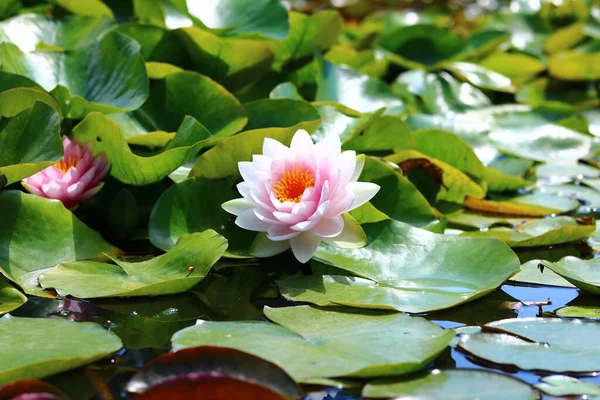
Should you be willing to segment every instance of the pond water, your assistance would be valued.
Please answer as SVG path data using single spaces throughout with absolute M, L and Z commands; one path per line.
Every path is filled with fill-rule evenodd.
M 104 399 L 97 394 L 108 391 L 116 398 L 128 398 L 122 389 L 135 370 L 169 349 L 169 339 L 176 331 L 195 324 L 196 319 L 225 320 L 264 319 L 260 310 L 266 305 L 273 307 L 288 306 L 293 304 L 277 296 L 275 282 L 281 275 L 294 271 L 297 265 L 290 266 L 276 272 L 275 265 L 224 267 L 216 274 L 190 292 L 174 296 L 94 301 L 87 302 L 70 299 L 56 299 L 32 298 L 23 306 L 11 313 L 16 316 L 62 318 L 80 321 L 93 321 L 101 324 L 107 329 L 115 331 L 124 341 L 125 349 L 109 360 L 96 363 L 90 366 L 51 377 L 49 381 L 77 399 L 92 398 Z M 598 305 L 597 301 L 573 288 L 506 283 L 490 295 L 454 308 L 422 315 L 427 319 L 447 329 L 457 328 L 461 326 L 483 324 L 500 319 L 551 316 L 555 310 L 566 305 Z M 476 359 L 453 348 L 448 348 L 430 365 L 430 369 L 485 369 L 506 374 L 532 384 L 537 383 L 542 375 L 537 373 L 497 366 Z M 359 393 L 360 381 L 358 386 L 351 386 L 346 390 L 335 388 L 307 388 L 307 400 L 342 399 L 361 399 L 353 393 Z M 582 380 L 600 384 L 600 375 L 577 376 Z M 527 259 L 529 254 L 520 254 L 522 259 Z

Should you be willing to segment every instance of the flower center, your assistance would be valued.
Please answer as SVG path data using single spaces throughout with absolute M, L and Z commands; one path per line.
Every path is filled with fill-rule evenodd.
M 299 203 L 306 188 L 314 187 L 314 175 L 309 169 L 292 168 L 291 170 L 286 170 L 278 182 L 274 185 L 273 190 L 278 200 L 282 202 L 289 201 Z
M 70 157 L 67 159 L 63 158 L 58 162 L 53 165 L 62 172 L 65 173 L 73 166 L 77 165 L 77 161 L 74 157 Z

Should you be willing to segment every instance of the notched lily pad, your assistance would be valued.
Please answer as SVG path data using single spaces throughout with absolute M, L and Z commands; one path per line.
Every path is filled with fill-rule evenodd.
M 462 400 L 467 398 L 497 400 L 535 400 L 539 398 L 538 394 L 532 387 L 517 379 L 506 375 L 480 370 L 459 369 L 455 370 L 443 370 L 435 369 L 425 374 L 421 374 L 414 377 L 401 379 L 391 378 L 371 381 L 363 388 L 362 395 L 367 398 L 413 398 L 417 399 L 434 398 L 443 398 L 449 400 Z
M 20 318 L 5 316 L 0 319 L 0 350 L 2 354 L 0 361 L 0 385 L 23 379 L 35 379 L 44 377 L 85 365 L 108 356 L 120 349 L 122 345 L 121 341 L 114 333 L 107 331 L 99 325 L 91 322 L 74 322 L 62 319 L 40 318 Z
M 88 261 L 64 263 L 46 271 L 38 277 L 40 284 L 45 288 L 53 288 L 62 296 L 70 295 L 80 298 L 115 297 L 141 296 L 171 294 L 187 291 L 200 282 L 223 254 L 227 246 L 227 240 L 213 230 L 207 230 L 201 233 L 195 233 L 182 237 L 172 249 L 165 254 L 146 261 L 134 263 L 113 259 L 117 265 Z
M 586 293 L 599 296 L 600 294 L 600 259 L 595 258 L 590 260 L 583 260 L 572 256 L 568 256 L 554 263 L 543 261 L 543 265 L 579 288 Z
M 600 329 L 600 325 L 594 322 L 587 322 L 579 320 L 569 320 L 554 318 L 523 318 L 496 321 L 485 325 L 492 328 L 499 329 L 507 333 L 496 333 L 486 332 L 474 334 L 462 335 L 458 347 L 463 351 L 485 360 L 498 364 L 512 366 L 526 370 L 561 372 L 592 372 L 600 370 L 600 350 L 596 344 Z
M 448 308 L 472 300 L 490 293 L 520 268 L 517 257 L 507 246 L 496 240 L 467 240 L 454 236 L 434 234 L 393 220 L 362 225 L 369 241 L 365 247 L 353 250 L 336 248 L 323 244 L 317 250 L 314 259 L 350 272 L 358 277 L 329 275 L 296 277 L 278 282 L 282 296 L 291 300 L 308 302 L 324 306 L 344 305 L 353 307 L 390 309 L 418 313 Z
M 172 342 L 175 351 L 188 347 L 208 345 L 216 345 L 234 348 L 265 358 L 283 368 L 296 380 L 303 381 L 313 378 L 336 377 L 366 377 L 407 374 L 422 369 L 444 349 L 453 337 L 453 333 L 443 329 L 423 319 L 396 313 L 391 314 L 364 310 L 360 312 L 344 309 L 332 311 L 306 306 L 280 308 L 265 308 L 264 312 L 275 324 L 255 321 L 247 322 L 219 322 L 203 321 L 196 326 L 184 329 L 173 336 Z M 370 334 L 364 335 L 366 329 Z

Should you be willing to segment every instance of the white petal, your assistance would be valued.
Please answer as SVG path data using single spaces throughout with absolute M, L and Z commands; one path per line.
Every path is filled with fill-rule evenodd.
M 251 162 L 244 161 L 246 162 L 238 162 L 238 168 L 240 173 L 242 177 L 245 181 L 253 181 L 255 176 L 253 166 Z
M 308 132 L 300 128 L 294 135 L 291 142 L 290 149 L 295 152 L 312 153 L 313 147 L 313 142 Z
M 251 209 L 255 206 L 244 198 L 237 198 L 239 199 L 234 199 L 226 202 L 221 205 L 222 208 L 229 213 L 237 216 L 246 211 Z
M 281 143 L 271 138 L 265 138 L 263 145 L 263 155 L 264 155 L 273 159 L 278 158 L 286 157 L 289 153 L 289 148 Z
M 356 156 L 355 163 L 355 168 L 353 173 L 350 179 L 350 182 L 356 182 L 359 178 L 361 174 L 365 164 L 366 158 L 365 156 L 361 154 L 362 155 Z
M 256 155 L 256 154 L 252 156 L 252 165 L 255 170 L 268 171 L 270 171 L 271 165 L 273 160 L 269 157 L 264 155 Z
M 290 239 L 290 244 L 294 255 L 299 262 L 304 263 L 310 260 L 316 251 L 321 241 L 321 238 L 309 232 L 306 232 Z
M 325 151 L 326 156 L 338 156 L 341 152 L 341 143 L 340 138 L 336 133 L 327 135 L 319 142 L 323 144 Z
M 250 254 L 257 257 L 271 257 L 286 251 L 290 248 L 290 244 L 289 240 L 275 241 L 270 240 L 264 233 L 259 233 L 254 241 L 251 246 L 250 250 Z
M 348 190 L 352 192 L 354 196 L 354 200 L 351 205 L 347 211 L 352 210 L 360 206 L 368 201 L 376 195 L 380 188 L 379 185 L 369 182 L 352 182 L 347 185 Z
M 321 237 L 334 237 L 338 235 L 343 231 L 344 227 L 344 220 L 342 216 L 338 216 L 328 219 L 323 219 L 310 231 L 314 234 Z
M 356 169 L 356 151 L 344 151 L 338 158 L 336 161 L 336 166 L 340 174 L 339 185 L 345 185 L 351 181 Z
M 319 222 L 319 220 L 313 220 L 315 221 L 308 220 L 306 221 L 302 221 L 290 227 L 292 230 L 302 232 L 311 231 Z
M 270 225 L 262 221 L 258 218 L 254 212 L 254 209 L 250 209 L 240 214 L 236 219 L 235 223 L 239 226 L 244 229 L 253 231 L 266 232 Z

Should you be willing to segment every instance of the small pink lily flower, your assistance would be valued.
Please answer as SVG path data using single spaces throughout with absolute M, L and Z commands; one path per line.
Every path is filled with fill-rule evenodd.
M 369 201 L 380 189 L 375 183 L 357 182 L 365 161 L 358 162 L 355 151 L 341 151 L 341 142 L 336 134 L 314 145 L 309 134 L 303 130 L 297 130 L 289 148 L 277 141 L 269 138 L 264 139 L 262 155 L 253 155 L 252 162 L 239 162 L 238 167 L 244 181 L 236 186 L 243 197 L 226 202 L 221 206 L 228 212 L 237 216 L 235 223 L 244 229 L 266 233 L 267 244 L 261 253 L 275 254 L 291 248 L 296 258 L 304 264 L 314 255 L 321 241 L 336 245 L 335 238 L 342 237 L 344 242 L 351 241 L 357 230 L 363 231 L 352 218 L 344 218 L 343 214 Z M 365 239 L 356 237 L 357 242 Z
M 46 198 L 59 200 L 69 209 L 75 209 L 80 202 L 90 198 L 100 191 L 104 184 L 103 180 L 110 168 L 110 164 L 105 155 L 101 153 L 94 157 L 92 149 L 89 145 L 82 145 L 63 136 L 64 157 L 57 163 L 23 180 L 22 185 L 31 193 Z

